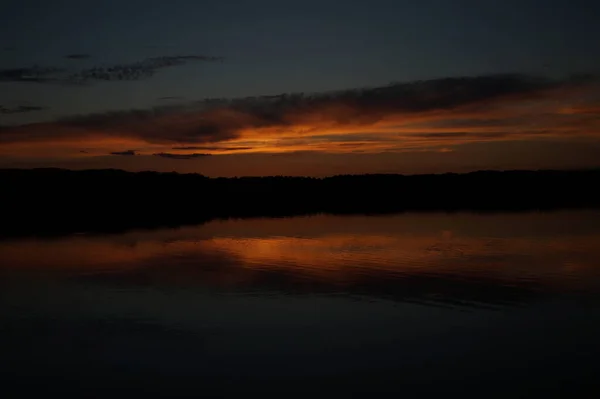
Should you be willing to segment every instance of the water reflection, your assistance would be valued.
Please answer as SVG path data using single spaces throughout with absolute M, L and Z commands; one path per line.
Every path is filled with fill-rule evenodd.
M 213 222 L 207 225 L 190 228 L 134 232 L 111 236 L 94 236 L 80 235 L 54 239 L 7 241 L 0 243 L 0 264 L 5 275 L 45 273 L 88 281 L 141 285 L 188 285 L 255 295 L 292 294 L 320 294 L 410 302 L 458 307 L 516 305 L 549 295 L 589 295 L 600 292 L 600 270 L 598 266 L 600 231 L 595 222 L 600 220 L 599 214 L 592 212 L 561 212 L 563 213 L 507 215 L 445 214 L 402 215 L 379 217 L 346 217 L 324 216 L 275 220 L 261 219 Z
M 409 214 L 380 217 L 315 216 L 306 218 L 215 221 L 202 226 L 108 235 L 81 235 L 49 239 L 0 241 L 0 342 L 6 342 L 0 367 L 1 390 L 8 397 L 37 397 L 47 393 L 72 394 L 77 397 L 224 397 L 258 393 L 284 397 L 326 394 L 335 397 L 379 393 L 395 393 L 410 397 L 525 397 L 577 397 L 600 391 L 596 379 L 597 359 L 600 355 L 600 213 L 589 211 L 492 215 L 462 214 Z

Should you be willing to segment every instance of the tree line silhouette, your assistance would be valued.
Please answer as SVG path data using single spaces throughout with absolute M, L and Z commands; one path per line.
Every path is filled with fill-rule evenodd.
M 75 171 L 62 169 L 2 169 L 0 173 L 4 217 L 0 229 L 0 235 L 7 236 L 38 234 L 57 234 L 87 231 L 119 231 L 131 228 L 146 228 L 201 223 L 215 218 L 276 217 L 321 213 L 342 214 L 377 214 L 410 211 L 521 211 L 573 208 L 600 208 L 600 193 L 595 186 L 600 179 L 600 170 L 483 171 L 461 174 L 400 175 L 396 174 L 342 175 L 324 178 L 277 176 L 263 177 L 211 178 L 198 174 L 148 172 L 128 172 L 116 169 Z

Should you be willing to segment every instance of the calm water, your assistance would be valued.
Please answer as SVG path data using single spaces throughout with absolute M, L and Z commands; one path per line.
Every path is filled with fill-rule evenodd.
M 13 398 L 57 391 L 85 397 L 189 396 L 200 397 L 262 393 L 286 397 L 311 393 L 340 398 L 390 391 L 409 397 L 460 395 L 478 397 L 592 397 L 600 391 L 598 380 L 600 352 L 600 212 L 595 211 L 513 214 L 407 214 L 391 216 L 318 216 L 302 218 L 217 221 L 202 226 L 108 235 L 82 234 L 61 238 L 0 241 L 0 367 L 1 389 Z

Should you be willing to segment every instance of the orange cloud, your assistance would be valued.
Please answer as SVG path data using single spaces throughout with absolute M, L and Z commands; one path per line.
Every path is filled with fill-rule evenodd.
M 212 154 L 237 153 L 280 153 L 304 151 L 335 153 L 362 152 L 447 151 L 453 146 L 469 143 L 553 138 L 600 137 L 600 113 L 595 101 L 600 90 L 595 78 L 552 80 L 519 75 L 492 75 L 483 77 L 451 78 L 396 84 L 382 87 L 311 95 L 292 94 L 225 100 L 207 100 L 187 106 L 125 111 L 73 117 L 46 123 L 0 127 L 0 155 L 16 157 L 83 157 L 123 152 L 130 149 L 141 155 L 167 153 L 179 158 L 193 158 L 194 148 L 203 148 L 202 153 Z

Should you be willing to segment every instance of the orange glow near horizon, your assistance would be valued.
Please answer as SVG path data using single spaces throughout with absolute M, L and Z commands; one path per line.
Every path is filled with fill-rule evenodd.
M 150 155 L 161 153 L 178 156 L 197 154 L 221 155 L 244 154 L 281 154 L 303 152 L 330 154 L 362 153 L 367 154 L 414 152 L 451 152 L 463 144 L 532 141 L 542 143 L 548 140 L 600 140 L 600 122 L 597 102 L 586 100 L 595 87 L 582 89 L 567 88 L 544 91 L 527 96 L 510 96 L 474 104 L 456 106 L 448 109 L 409 112 L 390 109 L 357 109 L 333 102 L 320 108 L 289 110 L 284 112 L 278 120 L 262 120 L 256 115 L 226 108 L 203 111 L 190 111 L 129 120 L 108 125 L 45 123 L 19 126 L 4 131 L 0 137 L 0 156 L 10 159 L 89 159 L 132 150 L 138 155 Z M 207 130 L 207 136 L 193 136 L 203 129 Z
M 117 132 L 109 134 L 88 132 L 79 137 L 58 137 L 47 140 L 19 141 L 0 144 L 0 155 L 15 157 L 84 157 L 97 156 L 131 149 L 140 155 L 150 155 L 161 152 L 180 154 L 206 153 L 212 155 L 254 153 L 283 153 L 303 151 L 314 151 L 326 153 L 370 152 L 437 151 L 443 148 L 478 142 L 517 141 L 530 139 L 541 140 L 551 138 L 600 138 L 600 122 L 597 118 L 565 120 L 560 116 L 571 115 L 578 117 L 581 113 L 560 111 L 554 114 L 547 114 L 538 120 L 531 117 L 522 125 L 496 127 L 492 126 L 445 126 L 436 124 L 462 119 L 466 115 L 456 114 L 447 119 L 432 115 L 428 118 L 418 118 L 390 117 L 367 126 L 360 124 L 337 125 L 333 124 L 320 126 L 303 124 L 295 126 L 264 128 L 249 128 L 240 130 L 238 138 L 214 143 L 214 149 L 210 148 L 212 143 L 154 143 L 142 138 L 131 137 Z M 203 146 L 209 149 L 191 150 L 173 149 L 174 147 Z M 502 115 L 488 115 L 492 121 L 503 122 Z M 471 120 L 476 124 L 478 119 L 484 119 L 485 114 Z

